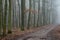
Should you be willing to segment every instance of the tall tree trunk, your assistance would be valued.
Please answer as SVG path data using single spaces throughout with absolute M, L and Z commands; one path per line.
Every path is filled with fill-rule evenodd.
M 18 1 L 19 13 L 19 28 L 20 26 L 20 8 L 21 10 L 19 0 L 16 1 Z
M 14 0 L 12 0 L 13 4 L 12 8 L 13 6 L 13 23 L 12 24 L 14 29 Z
M 46 14 L 47 21 L 46 19 L 47 23 L 46 22 L 47 26 L 49 24 L 48 21 L 48 1 L 46 0 L 47 1 L 47 5 Z
M 53 20 L 54 22 L 53 17 L 53 2 L 55 1 L 51 0 L 51 11 L 50 15 L 51 13 L 50 18 L 50 24 L 53 24 Z M 54 14 L 55 14 L 55 13 L 54 12 Z
M 14 10 L 15 10 L 14 15 L 15 13 L 15 28 L 17 28 L 17 21 L 16 10 L 16 0 L 13 1 L 15 1 L 15 5 Z
M 42 0 L 42 7 L 43 19 L 43 25 L 45 25 L 45 0 Z
M 31 0 L 29 0 L 29 12 L 28 21 L 28 25 L 27 29 L 31 28 L 30 27 L 30 17 L 31 13 L 30 8 L 31 10 Z
M 7 35 L 6 34 L 6 22 L 7 10 L 7 0 L 5 0 L 5 3 L 4 10 L 5 8 L 4 13 L 4 17 L 3 20 L 4 18 L 3 27 L 3 36 Z
M 39 23 L 40 11 L 40 0 L 38 2 L 38 17 L 37 24 L 37 28 L 40 24 Z
M 34 28 L 35 26 L 35 12 L 34 13 Z M 35 11 L 35 1 L 36 0 L 33 0 L 34 7 L 33 5 Z
M 42 26 L 43 22 L 42 24 L 43 18 L 42 20 L 43 16 L 42 11 L 43 13 L 42 9 L 42 5 L 41 7 L 42 3 L 42 0 L 40 0 L 40 8 L 39 13 L 40 11 L 39 19 L 40 23 L 39 21 L 39 26 Z
M 8 33 L 11 33 L 11 0 L 9 0 L 9 11 L 8 22 Z
M 2 0 L 0 0 L 0 36 L 1 34 L 1 26 L 2 14 Z
M 24 16 L 25 4 L 25 0 L 21 0 L 21 29 L 23 32 L 24 28 Z
M 48 20 L 47 19 L 48 23 L 47 21 L 48 25 L 50 22 L 50 8 L 49 10 L 50 4 L 50 0 L 48 0 L 47 7 L 47 12 L 48 16 L 47 14 Z

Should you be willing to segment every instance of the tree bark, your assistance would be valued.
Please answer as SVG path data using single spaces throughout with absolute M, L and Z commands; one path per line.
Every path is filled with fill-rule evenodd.
M 30 8 L 31 10 L 31 0 L 29 0 L 29 12 L 28 21 L 28 25 L 27 29 L 31 28 L 30 27 L 30 17 L 31 13 Z
M 34 13 L 34 28 L 35 26 L 35 12 Z M 35 11 L 35 1 L 36 0 L 33 0 L 34 7 L 33 5 Z
M 4 10 L 5 8 L 4 13 L 4 17 L 3 20 L 4 18 L 3 25 L 3 36 L 7 35 L 6 34 L 6 22 L 7 10 L 7 0 L 5 0 L 5 3 Z
M 2 0 L 0 0 L 0 36 L 1 34 L 1 27 L 2 23 L 1 25 L 2 15 Z
M 38 2 L 38 17 L 37 24 L 37 28 L 40 24 L 39 23 L 40 11 L 40 0 Z
M 8 21 L 8 33 L 11 33 L 11 0 L 9 0 L 9 10 Z
M 42 7 L 43 19 L 43 25 L 45 25 L 45 0 L 42 0 Z
M 22 32 L 24 29 L 24 14 L 25 4 L 25 0 L 21 0 L 21 28 Z

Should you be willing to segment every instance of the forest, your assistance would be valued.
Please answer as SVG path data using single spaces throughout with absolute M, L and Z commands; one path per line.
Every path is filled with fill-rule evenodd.
M 0 0 L 0 38 L 2 38 L 10 34 L 15 35 L 19 34 L 23 34 L 27 32 L 27 33 L 31 32 L 35 30 L 38 30 L 36 29 L 46 25 L 53 24 L 54 24 L 56 20 L 55 21 L 56 17 L 57 9 L 56 11 L 57 8 L 55 2 L 57 1 L 51 0 Z

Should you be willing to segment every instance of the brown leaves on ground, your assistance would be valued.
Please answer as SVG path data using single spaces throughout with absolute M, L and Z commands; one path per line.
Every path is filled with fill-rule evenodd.
M 4 37 L 0 40 L 10 40 L 14 38 L 21 37 L 25 36 L 23 35 L 28 35 L 29 34 L 37 31 L 41 29 L 43 29 L 49 25 L 45 25 L 47 26 L 38 27 L 30 28 L 28 31 L 25 27 L 25 30 L 23 31 L 20 30 L 20 28 L 15 28 L 12 30 L 12 34 L 6 34 L 8 35 Z
M 25 27 L 25 30 L 23 31 L 20 30 L 20 28 L 16 28 L 12 30 L 12 34 L 6 34 L 8 35 L 4 37 L 0 40 L 8 40 L 18 37 L 18 36 L 21 37 L 25 35 L 27 35 L 34 32 L 38 31 L 40 28 L 41 27 L 36 27 L 34 28 L 30 28 L 28 31 Z
M 50 32 L 54 37 L 59 38 L 60 38 L 60 25 L 58 26 L 53 30 Z

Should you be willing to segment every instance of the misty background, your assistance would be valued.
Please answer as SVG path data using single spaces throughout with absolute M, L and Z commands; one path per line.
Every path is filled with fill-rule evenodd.
M 60 0 L 52 0 L 52 4 L 51 4 L 51 0 L 46 0 L 46 3 L 45 4 L 46 6 L 45 6 L 45 13 L 47 13 L 47 12 L 50 13 L 50 22 L 52 23 L 53 22 L 53 24 L 60 24 Z M 13 0 L 13 5 L 16 5 L 14 7 L 16 10 L 14 11 L 15 13 L 14 13 L 14 16 L 15 17 L 14 20 L 15 22 L 18 21 L 17 24 L 14 24 L 17 25 L 18 24 L 19 25 L 18 23 L 19 23 L 19 20 L 18 19 L 19 19 L 19 9 L 20 9 L 20 13 L 21 13 L 21 0 L 19 0 L 19 3 L 20 3 L 20 8 L 19 8 L 19 6 L 18 6 L 18 0 Z M 24 23 L 25 23 L 25 26 L 27 26 L 28 23 L 28 15 L 29 15 L 29 11 L 28 12 L 26 12 L 26 14 L 25 14 L 25 19 L 24 18 L 25 22 Z M 29 9 L 29 0 L 27 0 L 25 1 L 25 7 L 27 11 L 27 9 Z M 38 11 L 38 0 L 35 0 L 35 10 L 37 10 Z M 38 13 L 35 13 L 35 24 L 37 24 Z M 40 11 L 41 11 L 41 13 L 44 11 L 41 11 L 42 10 L 42 0 L 40 0 Z M 34 14 L 31 14 L 31 21 L 32 21 L 32 25 L 34 20 Z M 34 4 L 33 4 L 33 1 L 31 2 L 32 3 L 32 6 L 31 9 L 33 9 L 34 10 L 34 8 L 33 8 Z M 52 5 L 52 8 L 51 8 L 51 5 Z M 15 4 L 16 1 L 16 4 Z M 42 23 L 43 23 L 43 20 Z M 47 5 L 49 5 L 47 6 Z M 47 8 L 49 8 L 47 9 Z M 47 11 L 47 10 L 49 10 Z M 52 14 L 52 13 L 54 13 Z M 54 19 L 52 20 L 52 19 Z M 31 24 L 31 22 L 30 23 Z M 16 6 L 16 7 L 15 7 Z M 42 14 L 41 14 L 42 15 Z M 21 16 L 21 15 L 20 15 Z M 49 18 L 49 17 L 48 17 Z M 39 19 L 40 20 L 40 19 Z M 21 21 L 20 21 L 21 22 Z
M 34 23 L 34 19 L 35 21 L 35 26 L 37 26 L 38 16 L 39 15 L 40 18 L 39 19 L 40 21 L 38 23 L 40 27 L 40 23 L 42 26 L 44 22 L 42 21 L 43 19 L 43 13 L 45 13 L 45 19 L 44 19 L 46 24 L 50 23 L 51 24 L 60 24 L 60 0 L 45 0 L 45 4 L 44 2 L 45 6 L 43 5 L 42 4 L 42 0 L 40 0 L 40 10 L 40 14 L 38 14 L 38 2 L 39 0 L 35 0 L 35 11 L 36 9 L 37 13 L 32 13 L 31 11 L 30 18 L 30 22 L 29 23 L 32 27 Z M 21 25 L 21 4 L 21 0 L 12 0 L 12 8 L 11 21 L 11 25 L 14 26 L 18 26 L 19 28 L 19 25 Z M 29 11 L 27 11 L 24 15 L 24 25 L 27 26 L 28 24 Z M 29 8 L 29 0 L 25 0 L 25 10 L 28 10 Z M 34 10 L 34 4 L 33 0 L 31 2 L 32 6 L 31 4 L 31 9 Z M 7 23 L 6 25 L 8 25 L 8 15 L 10 14 L 7 14 L 6 18 L 7 20 L 6 19 Z M 4 7 L 4 0 L 3 1 L 3 9 Z M 43 8 L 45 7 L 45 12 Z M 9 3 L 8 6 L 9 8 Z M 34 18 L 35 15 L 35 20 Z M 7 12 L 8 13 L 8 9 Z M 7 0 L 7 1 L 8 1 L 9 0 Z M 4 11 L 3 10 L 3 12 L 4 12 Z M 19 24 L 19 23 L 20 23 L 20 24 Z

